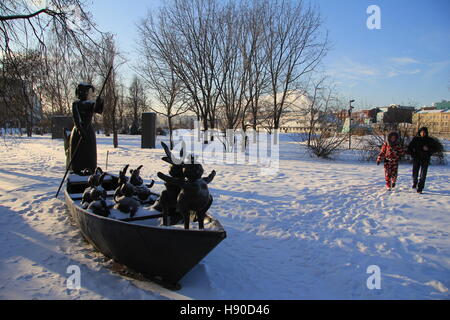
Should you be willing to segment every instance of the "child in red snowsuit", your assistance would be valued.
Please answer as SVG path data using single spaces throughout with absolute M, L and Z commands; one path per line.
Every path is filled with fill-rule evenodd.
M 384 159 L 385 178 L 386 182 L 386 189 L 390 190 L 395 187 L 397 178 L 398 170 L 398 164 L 401 156 L 406 155 L 406 148 L 405 148 L 399 144 L 399 135 L 395 132 L 391 132 L 388 136 L 387 141 L 383 143 L 380 154 L 377 159 L 377 166 Z

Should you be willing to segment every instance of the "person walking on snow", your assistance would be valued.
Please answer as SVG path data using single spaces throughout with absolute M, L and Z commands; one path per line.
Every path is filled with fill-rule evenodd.
M 419 129 L 418 134 L 413 138 L 413 139 L 409 145 L 407 151 L 407 153 L 411 155 L 413 160 L 413 184 L 412 188 L 417 189 L 417 193 L 422 193 L 423 189 L 424 189 L 428 168 L 432 154 L 438 152 L 440 149 L 439 143 L 434 139 L 428 136 L 428 127 L 423 127 Z M 419 170 L 420 172 L 420 180 L 419 177 Z
M 383 159 L 384 161 L 384 168 L 385 172 L 386 188 L 390 190 L 395 187 L 398 173 L 398 164 L 401 156 L 406 155 L 406 149 L 400 145 L 399 136 L 397 132 L 392 132 L 388 135 L 388 139 L 383 143 L 380 154 L 377 158 L 377 165 L 379 165 Z

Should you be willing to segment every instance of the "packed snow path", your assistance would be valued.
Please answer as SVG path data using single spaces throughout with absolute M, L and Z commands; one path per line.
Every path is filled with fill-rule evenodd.
M 356 154 L 348 153 L 333 161 L 310 159 L 299 144 L 286 138 L 282 139 L 280 150 L 280 170 L 275 176 L 261 176 L 259 168 L 245 165 L 205 165 L 205 176 L 214 168 L 218 174 L 210 186 L 214 201 L 210 212 L 220 219 L 229 236 L 181 281 L 182 290 L 171 292 L 151 283 L 125 277 L 111 270 L 112 263 L 84 242 L 77 227 L 71 223 L 61 194 L 58 200 L 54 197 L 64 170 L 63 142 L 47 136 L 1 141 L 0 149 L 0 299 L 293 299 L 450 299 L 450 166 L 431 166 L 424 195 L 419 195 L 411 190 L 410 165 L 401 163 L 397 190 L 390 192 L 383 190 L 384 182 L 383 168 L 372 163 L 358 163 Z M 110 137 L 98 136 L 98 164 L 103 167 L 109 149 L 109 171 L 116 172 L 126 163 L 133 167 L 143 164 L 142 174 L 145 179 L 156 179 L 154 191 L 162 191 L 163 183 L 156 178 L 156 171 L 167 172 L 168 165 L 161 160 L 163 149 L 141 150 L 139 136 L 119 136 L 120 149 L 113 149 Z M 66 288 L 67 269 L 72 264 L 81 268 L 81 290 L 71 290 Z M 370 265 L 378 265 L 381 271 L 381 290 L 369 290 L 366 283 L 369 276 L 366 271 Z

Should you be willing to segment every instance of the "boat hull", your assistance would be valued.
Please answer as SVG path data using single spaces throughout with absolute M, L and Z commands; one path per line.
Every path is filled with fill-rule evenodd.
M 173 228 L 148 226 L 126 222 L 96 215 L 80 207 L 73 199 L 70 192 L 70 183 L 64 193 L 69 212 L 79 227 L 85 239 L 91 243 L 95 248 L 109 258 L 138 272 L 149 278 L 160 281 L 176 288 L 181 278 L 197 264 L 227 236 L 222 227 L 218 230 L 200 230 L 192 229 L 188 230 Z

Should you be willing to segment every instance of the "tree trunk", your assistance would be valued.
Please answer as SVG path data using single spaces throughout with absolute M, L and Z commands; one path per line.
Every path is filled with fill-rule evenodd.
M 27 127 L 27 137 L 32 137 L 33 119 L 33 107 L 29 105 L 30 110 L 29 115 L 29 117 L 26 117 L 27 119 L 26 123 Z
M 114 148 L 117 148 L 118 146 L 118 135 L 116 123 L 116 103 L 114 103 L 112 118 L 112 122 L 113 140 L 113 144 Z
M 311 127 L 308 131 L 308 138 L 307 145 L 309 148 L 311 141 L 311 135 L 312 131 Z
M 210 126 L 211 128 L 211 132 L 210 141 L 213 142 L 214 140 L 214 131 L 215 127 L 214 120 L 213 120 Z
M 206 116 L 203 120 L 204 137 L 204 144 L 208 144 L 209 143 L 207 134 L 208 132 L 208 120 Z
M 170 116 L 169 115 L 168 120 L 169 134 L 170 146 L 170 150 L 172 150 L 174 146 L 173 139 L 173 130 L 172 117 Z

